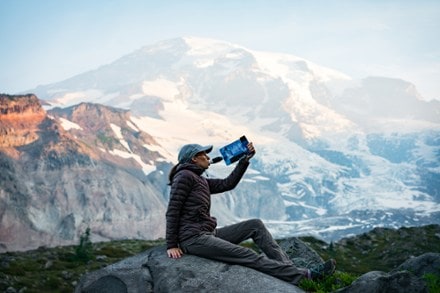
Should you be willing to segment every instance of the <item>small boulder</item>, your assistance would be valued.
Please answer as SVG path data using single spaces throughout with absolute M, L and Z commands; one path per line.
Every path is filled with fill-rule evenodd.
M 438 275 L 440 274 L 440 253 L 428 253 L 417 257 L 411 258 L 389 273 L 374 271 L 364 274 L 349 286 L 337 291 L 338 293 L 365 292 L 377 293 L 382 292 L 396 292 L 421 293 L 428 292 L 427 286 L 423 278 L 424 275 L 430 273 Z
M 400 271 L 408 271 L 419 277 L 423 277 L 426 274 L 432 274 L 440 276 L 440 253 L 427 253 L 417 257 L 411 258 L 406 261 L 394 270 L 393 272 Z
M 324 261 L 316 252 L 299 239 L 295 237 L 284 239 L 279 242 L 280 247 L 284 250 L 292 261 L 297 267 L 301 267 L 310 268 L 315 267 L 323 263 Z

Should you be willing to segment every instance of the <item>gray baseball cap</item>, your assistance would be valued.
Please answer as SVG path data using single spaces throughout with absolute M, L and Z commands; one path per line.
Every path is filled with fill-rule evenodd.
M 182 147 L 179 152 L 178 156 L 178 160 L 181 164 L 190 162 L 191 160 L 196 154 L 204 151 L 204 152 L 208 153 L 212 151 L 213 147 L 212 145 L 204 146 L 202 146 L 198 144 L 187 144 Z

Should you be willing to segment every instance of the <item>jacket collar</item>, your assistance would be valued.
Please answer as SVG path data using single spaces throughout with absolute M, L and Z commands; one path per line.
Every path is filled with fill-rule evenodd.
M 205 170 L 201 167 L 191 163 L 183 163 L 185 164 L 180 164 L 177 168 L 177 172 L 184 170 L 189 170 L 200 176 L 201 175 L 202 175 Z

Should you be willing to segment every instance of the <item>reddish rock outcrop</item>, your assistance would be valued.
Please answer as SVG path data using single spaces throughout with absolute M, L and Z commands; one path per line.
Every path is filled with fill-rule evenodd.
M 13 147 L 25 145 L 33 142 L 38 139 L 38 127 L 46 117 L 46 112 L 42 107 L 38 99 L 35 95 L 29 94 L 27 95 L 16 96 L 6 95 L 0 95 L 0 147 Z
M 149 150 L 143 146 L 152 142 L 151 136 L 139 130 L 135 130 L 127 111 L 94 104 L 83 104 L 65 109 L 45 111 L 35 95 L 0 95 L 0 251 L 23 250 L 34 249 L 42 245 L 48 246 L 74 244 L 87 226 L 91 229 L 94 241 L 128 237 L 159 238 L 164 232 L 163 216 L 165 205 L 162 189 L 165 184 L 164 170 L 151 169 L 147 175 L 138 160 L 151 166 L 159 155 L 155 152 Z M 79 129 L 63 127 L 67 125 L 74 125 Z

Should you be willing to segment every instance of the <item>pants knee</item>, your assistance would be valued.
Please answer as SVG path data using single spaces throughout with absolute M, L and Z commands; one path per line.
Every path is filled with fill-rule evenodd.
M 263 222 L 261 221 L 263 220 L 257 219 L 252 219 L 248 220 L 249 224 L 253 227 L 259 230 L 263 229 L 267 229 L 266 228 Z

